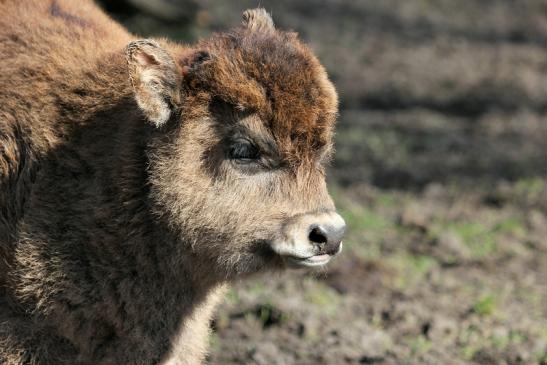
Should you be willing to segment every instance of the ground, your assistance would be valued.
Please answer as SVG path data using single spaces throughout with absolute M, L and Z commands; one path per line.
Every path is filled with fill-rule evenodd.
M 234 285 L 214 319 L 209 364 L 299 364 L 547 364 L 547 94 L 547 0 L 436 0 L 359 0 L 263 0 L 259 3 L 271 11 L 278 26 L 295 29 L 308 41 L 325 64 L 341 95 L 341 116 L 336 138 L 337 153 L 329 174 L 331 191 L 349 227 L 343 253 L 329 267 L 315 272 L 297 271 L 257 277 Z M 139 18 L 139 12 L 122 18 L 132 29 L 149 34 L 164 34 L 189 41 L 238 22 L 242 9 L 256 6 L 256 1 L 227 2 L 179 0 L 190 5 L 184 25 Z

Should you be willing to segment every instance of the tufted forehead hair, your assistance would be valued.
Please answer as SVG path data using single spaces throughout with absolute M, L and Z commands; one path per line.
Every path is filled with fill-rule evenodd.
M 276 141 L 280 150 L 289 159 L 312 159 L 322 151 L 330 149 L 333 127 L 337 113 L 337 95 L 322 66 L 309 48 L 302 44 L 295 33 L 276 30 L 270 17 L 262 8 L 244 12 L 243 25 L 229 32 L 217 34 L 207 40 L 201 41 L 198 46 L 201 51 L 193 55 L 191 60 L 186 59 L 182 60 L 184 73 L 189 86 L 232 105 L 237 109 L 258 115 Z

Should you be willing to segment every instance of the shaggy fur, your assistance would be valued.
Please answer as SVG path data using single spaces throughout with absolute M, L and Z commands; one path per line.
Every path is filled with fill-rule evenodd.
M 272 250 L 272 242 L 282 239 L 288 220 L 307 214 L 333 212 L 334 207 L 326 189 L 322 164 L 328 159 L 337 107 L 336 93 L 319 62 L 294 34 L 276 30 L 269 15 L 261 9 L 244 13 L 244 25 L 187 48 L 164 40 L 137 40 L 88 0 L 1 0 L 0 5 L 0 364 L 14 365 L 167 364 L 199 364 L 204 356 L 209 318 L 224 286 L 232 279 L 267 269 L 284 268 L 284 260 Z M 227 157 L 240 138 L 251 140 L 262 153 L 258 162 L 240 162 Z

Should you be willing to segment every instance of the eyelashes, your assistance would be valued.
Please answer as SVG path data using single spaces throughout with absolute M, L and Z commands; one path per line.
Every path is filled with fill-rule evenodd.
M 244 138 L 238 138 L 231 143 L 228 149 L 228 158 L 232 160 L 237 163 L 243 164 L 247 164 L 259 161 L 261 157 L 258 147 L 249 140 Z

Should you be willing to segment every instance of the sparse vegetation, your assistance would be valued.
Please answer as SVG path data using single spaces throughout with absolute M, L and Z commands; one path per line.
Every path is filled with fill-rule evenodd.
M 472 309 L 473 312 L 481 316 L 485 316 L 493 314 L 496 304 L 495 296 L 491 294 L 487 294 L 482 296 L 473 304 Z

